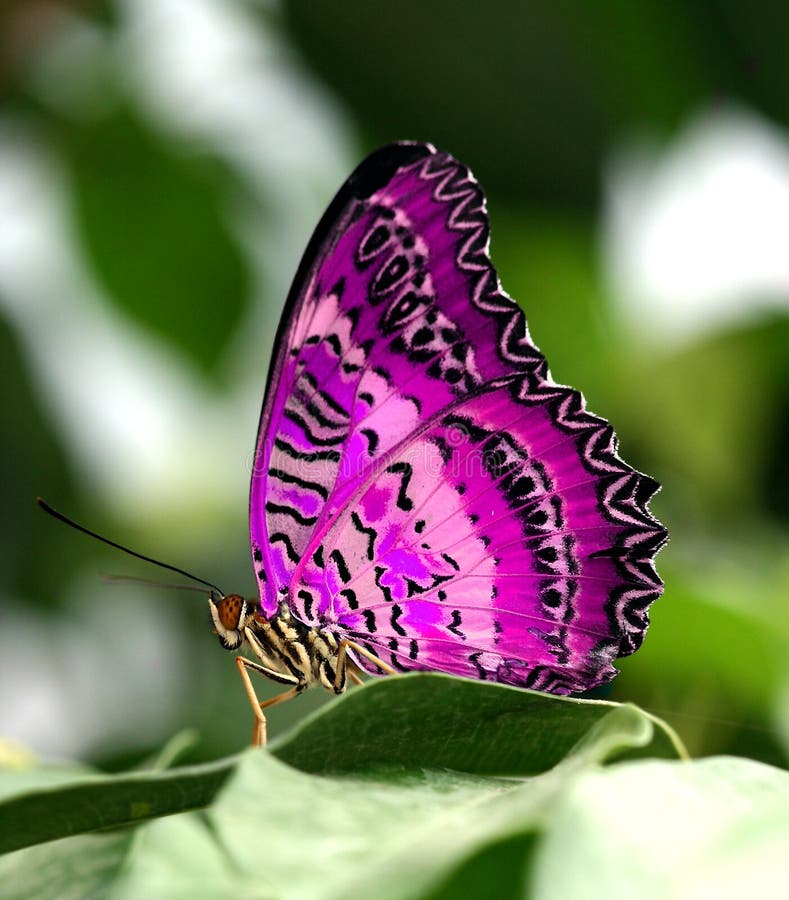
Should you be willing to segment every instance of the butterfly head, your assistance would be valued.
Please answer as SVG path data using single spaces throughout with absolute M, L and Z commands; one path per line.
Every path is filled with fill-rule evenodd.
M 212 591 L 209 597 L 209 607 L 214 625 L 214 629 L 223 647 L 230 650 L 236 649 L 244 642 L 244 628 L 254 615 L 254 611 L 250 610 L 248 602 L 241 595 L 232 594 L 216 597 Z

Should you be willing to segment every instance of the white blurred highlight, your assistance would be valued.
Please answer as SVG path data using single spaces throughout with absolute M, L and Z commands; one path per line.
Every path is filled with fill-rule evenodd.
M 750 112 L 727 110 L 699 116 L 664 153 L 645 147 L 624 152 L 615 160 L 609 171 L 603 234 L 606 266 L 614 295 L 636 329 L 657 343 L 676 343 L 693 339 L 703 332 L 754 317 L 764 310 L 789 307 L 789 136 Z
M 210 386 L 178 350 L 129 320 L 94 279 L 74 232 L 70 214 L 70 185 L 57 160 L 25 125 L 0 115 L 0 306 L 20 340 L 35 386 L 76 472 L 118 517 L 167 531 L 168 548 L 156 548 L 165 557 L 178 544 L 216 533 L 215 512 L 244 517 L 252 451 L 272 339 L 289 283 L 312 227 L 354 160 L 348 129 L 337 107 L 299 70 L 275 32 L 267 33 L 240 3 L 212 0 L 119 0 L 119 38 L 75 17 L 29 79 L 31 89 L 65 116 L 101 116 L 106 110 L 101 93 L 93 96 L 94 73 L 112 69 L 155 127 L 192 152 L 216 154 L 234 171 L 238 193 L 227 198 L 226 220 L 248 258 L 256 293 L 225 362 L 224 389 Z M 138 592 L 128 604 L 116 600 L 103 618 L 95 612 L 108 589 L 52 583 L 69 598 L 70 614 L 82 600 L 82 614 L 60 618 L 52 613 L 39 621 L 13 614 L 13 598 L 6 598 L 0 641 L 0 728 L 3 735 L 51 755 L 85 755 L 99 742 L 159 742 L 178 705 L 190 697 L 194 685 L 175 607 L 155 604 Z

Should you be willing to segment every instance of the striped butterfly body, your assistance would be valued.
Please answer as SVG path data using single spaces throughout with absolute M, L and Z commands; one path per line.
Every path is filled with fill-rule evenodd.
M 313 685 L 319 684 L 336 694 L 344 693 L 349 678 L 359 685 L 360 670 L 347 655 L 348 646 L 354 646 L 357 652 L 365 653 L 365 649 L 339 639 L 331 632 L 306 625 L 292 614 L 286 600 L 282 601 L 277 612 L 267 617 L 258 610 L 254 601 L 249 602 L 238 595 L 230 594 L 215 598 L 212 592 L 208 603 L 216 632 L 223 647 L 229 650 L 239 650 L 243 644 L 253 651 L 258 661 L 237 657 L 237 664 L 256 716 L 252 743 L 262 746 L 266 743 L 266 720 L 263 711 L 266 707 L 291 699 Z M 266 702 L 258 701 L 248 675 L 248 670 L 255 671 L 278 683 L 289 686 L 289 690 Z M 382 671 L 392 671 L 384 662 L 375 660 Z

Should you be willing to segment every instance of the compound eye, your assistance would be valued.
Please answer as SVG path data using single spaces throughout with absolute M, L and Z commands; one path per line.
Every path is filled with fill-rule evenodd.
M 220 600 L 216 605 L 217 613 L 219 621 L 224 629 L 228 631 L 234 631 L 238 629 L 242 617 L 245 609 L 245 601 L 238 595 L 227 595 Z

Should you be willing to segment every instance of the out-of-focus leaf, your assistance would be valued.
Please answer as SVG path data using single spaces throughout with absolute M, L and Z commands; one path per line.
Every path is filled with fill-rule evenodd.
M 35 496 L 42 494 L 54 502 L 67 501 L 74 507 L 72 477 L 56 436 L 42 412 L 40 402 L 32 386 L 15 338 L 4 319 L 0 316 L 0 357 L 3 361 L 3 373 L 0 385 L 0 468 L 6 475 L 3 484 L 3 498 L 0 504 L 0 569 L 3 574 L 3 587 L 11 592 L 33 596 L 40 605 L 51 602 L 57 567 L 42 565 L 42 536 L 45 531 L 44 518 L 35 503 Z M 63 548 L 69 540 L 62 528 L 46 532 L 46 558 L 51 560 L 78 557 L 80 550 L 66 552 Z
M 561 798 L 555 816 L 542 839 L 532 875 L 529 896 L 539 900 L 563 900 L 569 896 L 604 900 L 632 895 L 633 889 L 644 900 L 672 897 L 703 898 L 780 897 L 786 883 L 786 848 L 789 843 L 789 773 L 748 760 L 720 757 L 683 764 L 660 762 L 624 763 L 602 771 L 585 773 Z
M 216 363 L 241 320 L 249 288 L 249 275 L 243 258 L 223 219 L 220 168 L 206 160 L 179 154 L 162 135 L 155 134 L 130 108 L 120 107 L 106 117 L 63 124 L 60 135 L 63 152 L 71 168 L 74 187 L 74 203 L 79 229 L 93 266 L 107 288 L 108 295 L 131 316 L 186 352 L 198 368 L 207 371 Z
M 757 512 L 788 476 L 782 430 L 789 392 L 789 371 L 786 365 L 786 348 L 789 337 L 789 319 L 784 315 L 755 326 L 719 333 L 669 356 L 643 358 L 640 366 L 632 366 L 633 392 L 649 398 L 649 402 L 633 406 L 633 417 L 672 479 L 672 497 L 665 498 L 686 521 L 699 514 L 706 517 L 702 524 L 713 531 L 728 527 L 737 529 L 744 516 Z M 770 503 L 778 509 L 786 501 L 774 496 Z
M 31 787 L 31 772 L 24 776 L 24 788 L 19 792 L 12 792 L 10 777 L 6 776 L 3 791 L 5 795 L 0 803 L 0 854 L 31 845 L 104 828 L 133 824 L 155 817 L 202 807 L 209 803 L 235 764 L 235 757 L 222 761 L 160 772 L 154 771 L 108 776 L 79 774 L 65 782 L 59 772 L 55 778 L 44 773 L 39 787 Z
M 765 28 L 760 8 L 726 3 L 711 17 L 690 5 L 614 2 L 602 6 L 564 2 L 504 0 L 485 4 L 460 4 L 445 0 L 427 4 L 409 0 L 393 4 L 371 4 L 361 0 L 349 0 L 339 10 L 332 4 L 290 0 L 285 6 L 290 33 L 313 68 L 330 84 L 377 141 L 417 137 L 437 142 L 468 163 L 491 191 L 514 203 L 580 207 L 594 205 L 604 158 L 614 141 L 639 128 L 668 132 L 699 105 L 728 96 L 742 100 L 767 100 L 776 119 L 787 121 L 787 104 L 778 102 L 776 72 L 783 72 L 789 10 L 774 6 L 772 28 Z M 740 40 L 745 28 L 754 39 L 751 43 Z
M 557 219 L 501 213 L 497 204 L 491 204 L 491 252 L 505 290 L 518 302 L 525 312 L 533 340 L 546 355 L 555 381 L 581 388 L 593 411 L 611 415 L 613 411 L 604 409 L 611 397 L 617 395 L 617 376 L 622 376 L 627 361 L 621 352 L 621 335 L 613 325 L 600 289 L 595 235 L 592 222 L 581 217 Z

